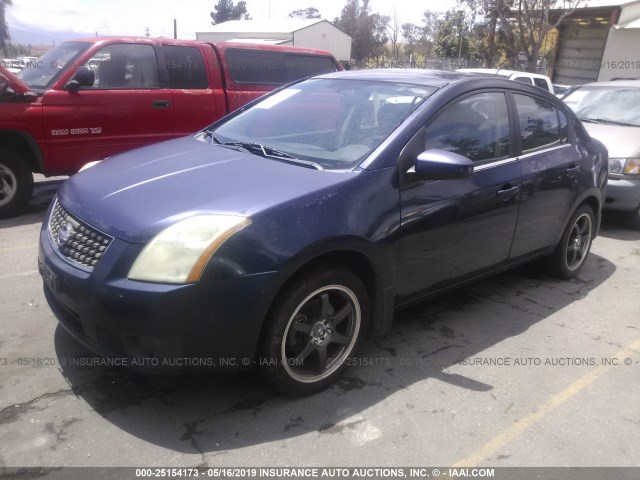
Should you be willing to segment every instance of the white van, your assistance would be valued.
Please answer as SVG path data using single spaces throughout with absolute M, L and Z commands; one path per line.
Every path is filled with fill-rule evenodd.
M 517 81 L 538 87 L 546 90 L 553 94 L 555 94 L 553 86 L 550 78 L 544 75 L 526 72 L 500 69 L 467 68 L 456 70 L 457 72 L 499 76 L 512 80 Z

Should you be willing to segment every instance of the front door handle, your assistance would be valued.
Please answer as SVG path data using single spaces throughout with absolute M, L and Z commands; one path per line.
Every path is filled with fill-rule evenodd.
M 508 201 L 512 199 L 519 192 L 520 186 L 514 186 L 506 185 L 502 187 L 502 189 L 497 192 L 498 197 L 503 201 Z
M 165 100 L 155 100 L 157 101 L 153 101 L 152 104 L 153 108 L 160 109 L 165 109 L 169 108 L 170 104 L 169 101 Z

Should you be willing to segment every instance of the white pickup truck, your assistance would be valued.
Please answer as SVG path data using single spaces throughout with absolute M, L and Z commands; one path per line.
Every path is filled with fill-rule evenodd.
M 500 76 L 512 80 L 521 82 L 526 84 L 533 85 L 546 90 L 553 94 L 555 94 L 553 85 L 549 77 L 544 75 L 526 72 L 500 69 L 468 68 L 455 70 L 458 72 L 465 73 L 471 73 L 483 75 L 489 75 Z

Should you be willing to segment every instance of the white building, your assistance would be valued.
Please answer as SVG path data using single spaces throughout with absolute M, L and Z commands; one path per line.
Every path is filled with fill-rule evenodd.
M 553 79 L 555 83 L 580 84 L 595 81 L 605 81 L 614 78 L 640 78 L 640 62 L 637 51 L 640 45 L 640 0 L 589 0 L 565 19 L 559 28 L 560 33 L 553 70 Z
M 225 22 L 212 26 L 209 32 L 196 32 L 196 40 L 216 42 L 245 42 L 295 46 L 325 50 L 330 52 L 337 60 L 348 61 L 351 57 L 351 38 L 332 24 L 326 20 L 316 19 L 298 20 L 292 19 L 273 21 L 247 20 L 234 20 Z

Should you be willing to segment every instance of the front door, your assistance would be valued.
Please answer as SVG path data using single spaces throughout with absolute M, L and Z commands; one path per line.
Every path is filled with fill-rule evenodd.
M 447 286 L 455 281 L 467 278 L 507 261 L 517 221 L 521 178 L 520 164 L 512 154 L 514 150 L 505 92 L 485 92 L 469 95 L 449 105 L 413 138 L 400 159 L 401 179 L 401 229 L 398 295 L 402 298 Z M 421 151 L 431 149 L 452 151 L 475 161 L 475 171 L 470 178 L 411 183 L 410 174 L 404 174 L 411 166 L 410 161 Z
M 84 66 L 92 70 L 95 76 L 94 85 L 74 92 L 57 89 L 48 91 L 43 98 L 45 135 L 56 173 L 67 173 L 74 172 L 85 163 L 148 144 L 171 138 L 174 130 L 171 91 L 160 87 L 159 67 L 154 46 L 147 44 L 113 44 L 98 50 Z

